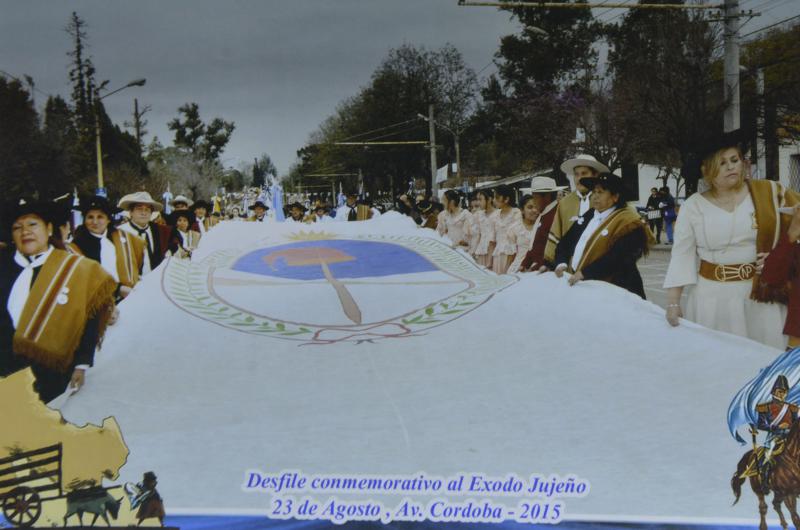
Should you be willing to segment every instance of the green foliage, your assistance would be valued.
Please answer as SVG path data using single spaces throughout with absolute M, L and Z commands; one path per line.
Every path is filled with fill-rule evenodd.
M 716 53 L 719 48 L 719 32 L 717 27 L 710 24 L 703 16 L 681 10 L 632 10 L 624 16 L 622 24 L 609 30 L 611 48 L 609 58 L 613 78 L 612 97 L 620 103 L 622 127 L 640 141 L 632 155 L 638 160 L 647 160 L 652 163 L 683 166 L 688 190 L 693 192 L 699 176 L 695 162 L 697 147 L 705 142 L 707 136 L 721 132 L 724 103 L 722 96 L 722 81 L 713 67 Z
M 38 116 L 34 108 L 29 94 L 18 81 L 14 80 L 9 82 L 0 77 L 0 150 L 0 186 L 7 196 L 13 196 L 32 194 L 39 190 L 47 170 L 43 162 L 45 145 L 38 127 Z
M 557 168 L 564 157 L 587 108 L 591 82 L 598 53 L 593 48 L 601 33 L 601 27 L 593 21 L 590 9 L 516 8 L 510 11 L 522 26 L 520 33 L 503 37 L 497 55 L 498 77 L 491 75 L 483 89 L 483 100 L 468 130 L 467 145 L 469 152 L 466 167 L 472 172 L 504 176 L 519 171 L 547 167 Z
M 235 126 L 234 122 L 227 122 L 219 118 L 214 118 L 210 123 L 205 124 L 200 117 L 198 104 L 194 103 L 188 103 L 179 107 L 178 112 L 182 115 L 168 122 L 168 128 L 175 132 L 174 141 L 175 146 L 189 151 L 196 157 L 205 161 L 210 162 L 218 160 L 220 155 L 229 141 Z
M 334 114 L 324 121 L 311 136 L 309 145 L 298 151 L 299 166 L 294 170 L 305 185 L 326 186 L 331 180 L 302 176 L 309 173 L 363 173 L 366 189 L 373 195 L 377 190 L 400 189 L 412 178 L 424 177 L 430 179 L 429 152 L 421 145 L 402 145 L 357 147 L 332 145 L 341 141 L 425 141 L 428 137 L 428 124 L 416 115 L 428 115 L 428 104 L 434 104 L 437 121 L 457 133 L 463 131 L 474 108 L 477 85 L 475 73 L 465 65 L 459 51 L 449 44 L 437 50 L 405 45 L 391 50 L 372 75 L 370 83 L 356 95 L 340 103 Z M 454 159 L 453 134 L 441 127 L 437 132 L 437 143 L 446 147 L 439 153 L 442 164 L 448 159 Z M 357 176 L 335 179 L 354 189 L 357 184 Z
M 268 175 L 273 177 L 273 178 L 277 176 L 277 169 L 269 156 L 265 152 L 260 158 L 255 160 L 252 170 L 252 186 L 260 187 L 266 184 Z

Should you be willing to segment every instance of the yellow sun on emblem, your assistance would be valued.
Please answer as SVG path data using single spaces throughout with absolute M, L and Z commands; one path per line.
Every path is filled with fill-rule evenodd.
M 319 232 L 310 231 L 306 232 L 301 230 L 301 231 L 293 233 L 287 236 L 287 239 L 294 241 L 307 241 L 330 240 L 338 238 L 336 234 L 323 231 Z

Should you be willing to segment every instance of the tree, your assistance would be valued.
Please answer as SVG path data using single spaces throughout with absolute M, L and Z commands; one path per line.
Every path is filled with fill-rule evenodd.
M 255 160 L 252 170 L 253 177 L 251 185 L 260 187 L 266 184 L 267 182 L 266 178 L 268 175 L 274 178 L 277 176 L 277 169 L 269 156 L 265 152 L 260 158 Z
M 217 160 L 204 160 L 196 158 L 193 153 L 174 147 L 168 147 L 156 152 L 152 149 L 148 152 L 148 168 L 151 175 L 150 183 L 153 189 L 165 189 L 168 183 L 174 192 L 186 194 L 194 199 L 207 198 L 214 194 L 219 186 L 223 185 L 225 172 Z
M 800 62 L 800 24 L 786 29 L 774 29 L 763 38 L 749 43 L 743 47 L 742 62 L 747 68 L 747 73 L 742 75 L 742 122 L 746 128 L 755 132 L 765 140 L 766 153 L 758 153 L 757 156 L 766 156 L 766 178 L 777 179 L 779 170 L 778 146 L 800 139 L 800 71 L 797 67 Z M 764 95 L 759 96 L 756 86 L 756 77 L 760 69 L 764 76 Z M 757 127 L 759 118 L 763 121 L 763 128 Z
M 309 144 L 298 152 L 299 164 L 293 171 L 294 181 L 302 177 L 304 185 L 329 186 L 331 181 L 302 176 L 308 173 L 328 173 L 363 174 L 365 186 L 371 194 L 394 187 L 398 188 L 410 179 L 422 176 L 430 178 L 429 153 L 419 145 L 354 147 L 335 146 L 336 141 L 423 141 L 427 139 L 428 125 L 416 115 L 427 115 L 429 103 L 434 105 L 437 121 L 459 133 L 464 129 L 474 108 L 477 85 L 475 73 L 465 65 L 458 49 L 448 44 L 437 51 L 406 45 L 391 50 L 372 75 L 370 83 L 357 94 L 340 103 L 335 110 L 310 137 Z M 443 158 L 454 158 L 453 142 L 447 139 L 451 134 L 443 130 L 445 148 Z M 354 188 L 357 183 L 357 176 L 339 179 Z
M 708 138 L 722 131 L 722 115 L 725 103 L 722 94 L 721 68 L 715 59 L 719 44 L 719 31 L 701 15 L 680 10 L 632 10 L 624 16 L 621 26 L 609 29 L 610 43 L 609 60 L 613 77 L 613 95 L 626 109 L 623 126 L 640 141 L 636 149 L 639 158 L 664 166 L 680 167 L 689 194 L 696 189 L 699 176 L 699 147 L 707 143 Z
M 33 194 L 50 195 L 52 187 L 43 163 L 44 146 L 38 126 L 38 117 L 29 94 L 17 80 L 7 81 L 0 76 L 0 114 L 3 118 L 0 122 L 0 186 L 6 195 L 13 197 Z
M 94 111 L 93 104 L 95 92 L 95 69 L 90 56 L 86 52 L 87 42 L 86 23 L 76 12 L 72 12 L 69 22 L 65 28 L 73 43 L 73 47 L 67 54 L 71 59 L 69 74 L 69 78 L 72 85 L 72 98 L 74 126 L 77 133 L 77 143 L 73 149 L 74 169 L 77 173 L 76 177 L 81 178 L 87 177 L 92 171 L 93 166 L 94 130 Z
M 208 162 L 218 161 L 220 155 L 229 141 L 235 126 L 234 122 L 227 122 L 219 118 L 214 118 L 209 124 L 205 124 L 200 118 L 198 105 L 194 103 L 188 103 L 179 107 L 178 112 L 184 116 L 182 120 L 180 116 L 168 122 L 168 129 L 175 131 L 174 145 L 179 148 L 187 150 L 201 160 Z
M 558 168 L 572 144 L 576 127 L 580 124 L 588 105 L 591 83 L 597 56 L 594 46 L 600 35 L 600 26 L 592 20 L 591 10 L 585 9 L 542 8 L 515 8 L 510 11 L 523 27 L 519 33 L 503 37 L 496 58 L 500 77 L 490 77 L 483 91 L 484 101 L 476 115 L 477 120 L 470 125 L 470 136 L 479 143 L 470 148 L 487 153 L 494 153 L 493 158 L 504 161 L 502 170 L 507 171 L 509 161 L 516 161 L 517 169 L 531 170 L 546 167 L 552 167 L 557 177 L 561 174 Z M 495 170 L 500 168 L 498 164 L 490 164 Z

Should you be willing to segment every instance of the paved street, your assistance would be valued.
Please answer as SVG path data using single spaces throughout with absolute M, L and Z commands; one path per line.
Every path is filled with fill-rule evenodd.
M 650 253 L 647 257 L 641 259 L 637 264 L 643 279 L 647 299 L 665 309 L 667 302 L 666 292 L 662 287 L 670 257 L 670 247 L 666 245 L 657 245 Z M 682 300 L 685 300 L 686 294 L 684 293 Z

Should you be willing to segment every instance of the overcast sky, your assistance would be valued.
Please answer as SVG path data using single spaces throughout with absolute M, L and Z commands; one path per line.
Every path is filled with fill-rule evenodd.
M 82 1 L 0 0 L 0 70 L 19 77 L 26 73 L 36 80 L 36 104 L 41 109 L 48 93 L 69 97 L 68 70 L 70 39 L 63 29 L 73 9 L 87 22 L 89 46 L 99 80 L 110 79 L 110 89 L 145 76 L 147 84 L 109 97 L 104 102 L 115 123 L 130 119 L 135 96 L 141 105 L 150 105 L 147 143 L 156 134 L 164 144 L 171 144 L 172 136 L 165 123 L 177 115 L 177 107 L 188 101 L 197 102 L 204 121 L 218 116 L 236 123 L 236 129 L 221 159 L 227 167 L 268 152 L 281 173 L 285 173 L 312 131 L 343 100 L 368 83 L 371 74 L 390 49 L 406 43 L 436 49 L 449 41 L 462 52 L 467 63 L 484 77 L 496 69 L 490 64 L 502 36 L 519 30 L 507 13 L 490 8 L 457 6 L 457 0 L 248 0 L 230 1 L 194 0 L 88 0 Z M 756 29 L 800 12 L 800 0 L 743 0 L 743 6 L 765 12 L 745 28 Z M 594 10 L 605 19 L 615 17 L 622 11 Z

